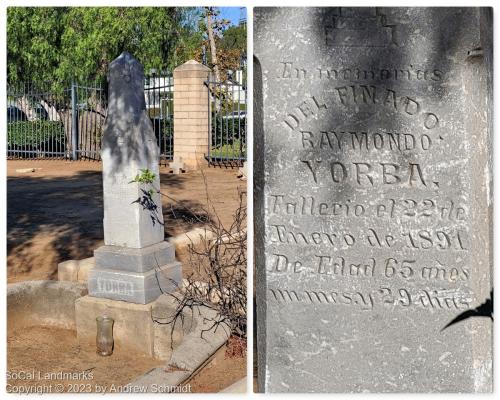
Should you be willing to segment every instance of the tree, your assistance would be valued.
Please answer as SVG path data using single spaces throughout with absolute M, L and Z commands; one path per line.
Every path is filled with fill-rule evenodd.
M 246 57 L 246 25 L 230 26 L 230 21 L 216 18 L 219 14 L 219 10 L 214 7 L 205 7 L 206 22 L 200 21 L 199 30 L 208 32 L 203 43 L 209 50 L 209 54 L 211 61 L 210 66 L 214 72 L 216 81 L 223 81 L 227 79 L 229 70 L 234 71 L 241 68 L 241 62 L 242 58 Z M 202 58 L 201 48 L 196 51 L 196 59 L 201 62 Z
M 215 42 L 214 27 L 214 20 L 211 18 L 219 14 L 215 7 L 206 7 L 207 29 L 208 41 L 209 41 L 211 57 L 212 68 L 214 72 L 215 79 L 218 83 L 220 80 L 219 67 L 218 67 L 216 46 Z
M 7 33 L 8 79 L 10 83 L 29 81 L 36 86 L 43 86 L 50 81 L 55 86 L 65 84 L 71 80 L 84 81 L 104 78 L 110 62 L 126 49 L 144 65 L 146 71 L 153 68 L 157 70 L 170 70 L 194 56 L 197 49 L 201 45 L 202 37 L 193 21 L 200 12 L 197 8 L 121 7 L 9 7 L 7 13 Z
M 219 50 L 225 50 L 236 49 L 242 52 L 242 53 L 246 53 L 247 41 L 247 32 L 245 24 L 235 26 L 231 26 L 226 29 L 219 43 Z
M 68 139 L 71 131 L 71 110 L 68 106 L 69 102 L 67 88 L 72 80 L 84 85 L 89 81 L 104 81 L 110 62 L 126 50 L 132 54 L 144 65 L 146 73 L 153 68 L 159 71 L 171 70 L 180 64 L 194 57 L 203 40 L 203 33 L 199 31 L 196 22 L 201 17 L 201 8 L 147 7 L 8 7 L 7 12 L 7 65 L 9 85 L 16 86 L 29 82 L 29 86 L 24 86 L 19 92 L 24 93 L 28 87 L 37 94 L 11 96 L 17 107 L 31 120 L 40 119 L 36 112 L 39 103 L 51 121 L 61 121 Z M 87 113 L 92 115 L 89 119 L 101 127 L 104 119 L 103 106 L 93 91 L 82 91 L 78 94 L 87 97 L 76 101 L 86 104 L 86 110 L 78 113 L 82 121 Z M 84 123 L 84 129 L 94 128 Z
M 20 7 L 8 7 L 7 12 L 7 69 L 9 83 L 28 82 L 35 80 L 39 82 L 46 82 L 53 79 L 61 58 L 60 41 L 65 27 L 61 22 L 69 9 L 64 7 L 42 8 Z

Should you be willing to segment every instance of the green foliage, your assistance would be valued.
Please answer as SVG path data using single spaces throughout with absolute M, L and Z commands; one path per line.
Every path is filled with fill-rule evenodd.
M 246 25 L 240 25 L 238 26 L 232 26 L 225 30 L 223 37 L 219 40 L 218 47 L 218 51 L 221 65 L 224 71 L 226 71 L 226 76 L 228 70 L 237 71 L 235 70 L 243 69 L 244 81 L 246 81 L 246 67 L 241 68 L 242 59 L 246 58 L 247 34 Z
M 240 140 L 233 140 L 231 143 L 217 146 L 211 148 L 210 155 L 211 157 L 215 157 L 223 159 L 226 158 L 230 159 L 235 158 L 244 158 L 246 155 L 246 147 L 242 144 Z
M 230 85 L 224 86 L 213 85 L 211 88 L 211 91 L 216 100 L 211 102 L 212 106 L 212 109 L 216 109 L 221 116 L 234 112 L 239 111 L 246 111 L 246 103 L 238 103 L 238 99 L 239 93 L 235 86 Z M 240 96 L 244 95 L 241 91 Z M 243 91 L 242 87 L 240 90 Z
M 151 184 L 155 181 L 156 176 L 153 172 L 148 169 L 140 169 L 140 174 L 137 174 L 135 178 L 130 182 L 136 182 L 144 184 Z
M 61 121 L 49 121 L 40 120 L 36 121 L 20 121 L 8 123 L 7 129 L 8 139 L 8 144 L 9 148 L 13 148 L 17 147 L 21 148 L 40 149 L 44 143 L 50 142 L 52 143 L 56 141 L 62 143 L 64 140 L 64 127 Z
M 242 24 L 244 25 L 232 26 L 225 30 L 222 37 L 219 42 L 219 49 L 224 50 L 236 49 L 243 53 L 246 53 L 247 41 L 247 34 L 246 25 Z
M 153 172 L 146 168 L 147 169 L 140 169 L 140 174 L 137 174 L 135 178 L 129 183 L 137 182 L 143 184 L 150 184 L 152 185 L 156 177 L 156 176 Z M 149 188 L 145 193 L 146 197 L 141 199 L 140 197 L 137 202 L 143 205 L 146 204 L 150 204 L 154 205 L 154 201 L 152 199 L 152 195 L 157 191 L 153 188 Z
M 246 143 L 246 118 L 233 118 L 229 117 L 224 119 L 219 118 L 216 120 L 212 118 L 212 140 L 211 157 L 232 158 L 245 157 L 246 153 L 246 149 L 244 143 Z
M 217 60 L 220 72 L 221 80 L 224 81 L 228 76 L 228 70 L 236 71 L 235 70 L 241 69 L 241 58 L 246 57 L 247 49 L 247 34 L 246 25 L 230 26 L 230 21 L 218 18 L 220 11 L 215 7 L 205 7 L 203 15 L 206 16 L 208 12 L 213 16 L 212 21 L 212 27 L 214 32 L 217 55 Z M 207 35 L 204 35 L 204 39 L 203 43 L 207 52 L 207 60 L 211 68 L 214 68 L 211 64 L 211 49 Z M 207 31 L 206 19 L 199 19 L 199 31 Z M 202 57 L 201 48 L 196 53 L 196 59 L 201 62 Z
M 168 101 L 162 101 L 161 104 L 161 110 L 160 107 L 151 107 L 147 109 L 147 113 L 150 118 L 154 118 L 161 117 L 165 118 L 174 116 L 173 115 L 173 99 L 169 99 Z
M 85 81 L 104 78 L 110 62 L 123 51 L 129 51 L 144 65 L 146 73 L 153 68 L 159 71 L 170 70 L 193 57 L 196 49 L 201 45 L 202 33 L 198 32 L 195 21 L 200 10 L 190 7 L 25 7 L 9 7 L 7 11 L 7 31 L 8 79 L 10 83 L 29 81 L 42 86 L 47 82 Z
M 161 121 L 162 127 L 161 127 L 163 134 L 163 136 L 168 135 L 173 135 L 173 129 L 174 121 L 175 120 L 166 118 Z
M 221 143 L 227 143 L 231 144 L 232 142 L 237 140 L 241 140 L 246 143 L 246 118 L 242 117 L 238 118 L 229 116 L 228 118 L 212 118 L 212 144 L 217 145 Z
M 53 73 L 57 68 L 61 57 L 59 45 L 64 29 L 62 21 L 69 9 L 65 7 L 38 8 L 30 7 L 8 7 L 7 12 L 7 50 L 8 60 L 7 64 L 8 78 L 11 83 L 25 81 L 27 76 L 34 77 L 40 82 L 45 82 L 54 78 Z

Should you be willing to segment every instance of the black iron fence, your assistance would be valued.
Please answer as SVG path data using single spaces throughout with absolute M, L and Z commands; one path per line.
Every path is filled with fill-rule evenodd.
M 53 86 L 48 90 L 41 90 L 28 84 L 9 85 L 7 89 L 7 158 L 59 158 L 93 160 L 100 160 L 101 141 L 107 110 L 107 91 L 102 81 L 83 84 L 73 84 L 59 87 Z M 146 110 L 152 122 L 160 150 L 160 163 L 173 159 L 173 78 L 168 75 L 154 75 L 146 76 L 144 85 Z
M 7 90 L 7 157 L 12 158 L 58 158 L 69 157 L 71 153 L 71 126 L 73 120 L 71 102 L 73 89 L 49 90 L 38 90 L 28 84 L 20 84 L 15 86 L 10 85 Z
M 71 157 L 73 160 L 79 159 L 100 160 L 101 141 L 107 110 L 107 96 L 103 85 L 94 82 L 94 84 L 81 85 L 71 84 L 71 104 L 70 113 L 72 117 L 71 124 L 71 139 L 70 143 Z
M 174 109 L 173 105 L 174 97 L 173 92 L 174 88 L 173 77 L 169 75 L 159 75 L 153 74 L 146 77 L 144 89 L 145 93 L 146 107 L 147 112 L 152 122 L 155 133 L 160 150 L 160 163 L 164 163 L 173 159 L 174 149 Z
M 209 143 L 206 156 L 207 161 L 212 165 L 241 166 L 246 159 L 247 145 L 247 91 L 246 86 L 241 79 L 238 81 L 233 81 L 229 80 L 224 82 L 207 81 L 209 100 L 209 117 L 211 132 L 209 136 Z
M 85 84 L 72 84 L 43 90 L 27 84 L 9 85 L 7 89 L 7 158 L 58 158 L 92 160 L 100 160 L 101 141 L 107 110 L 107 89 L 104 82 L 93 82 Z M 210 131 L 206 159 L 211 165 L 239 166 L 246 160 L 247 128 L 247 87 L 240 79 L 236 81 L 229 80 L 225 82 L 207 81 L 209 101 Z M 160 162 L 165 163 L 173 159 L 174 145 L 174 84 L 172 76 L 164 74 L 152 74 L 145 78 L 144 86 L 146 111 L 151 120 L 160 150 Z

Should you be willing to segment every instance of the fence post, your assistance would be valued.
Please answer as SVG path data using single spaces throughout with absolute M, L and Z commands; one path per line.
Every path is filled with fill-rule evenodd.
M 174 84 L 174 157 L 181 157 L 186 169 L 195 170 L 206 164 L 205 155 L 208 147 L 211 130 L 209 124 L 209 98 L 208 89 L 205 83 L 210 75 L 211 70 L 207 67 L 194 60 L 190 60 L 173 70 Z
M 77 87 L 74 81 L 72 81 L 71 88 L 71 104 L 72 112 L 71 110 L 72 120 L 71 138 L 72 154 L 72 160 L 78 160 L 78 155 L 77 151 L 78 147 L 78 116 L 77 93 Z

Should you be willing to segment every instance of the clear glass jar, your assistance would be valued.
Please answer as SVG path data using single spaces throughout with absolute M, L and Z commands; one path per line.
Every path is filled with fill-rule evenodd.
M 113 338 L 113 327 L 114 321 L 111 317 L 105 316 L 100 316 L 96 318 L 97 327 L 96 344 L 97 350 L 97 354 L 104 356 L 110 356 L 113 352 L 114 341 Z

